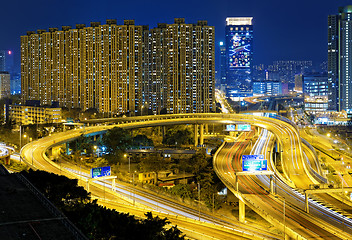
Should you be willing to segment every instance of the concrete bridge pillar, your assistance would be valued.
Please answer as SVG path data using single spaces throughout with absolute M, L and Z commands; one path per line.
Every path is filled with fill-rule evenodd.
M 5 157 L 5 162 L 4 160 L 5 164 L 6 165 L 10 165 L 10 155 L 9 155 Z
M 200 145 L 203 146 L 204 144 L 204 124 L 201 124 L 200 127 Z
M 246 222 L 245 221 L 245 204 L 240 198 L 239 201 L 239 221 L 242 223 Z
M 194 127 L 194 142 L 195 146 L 198 146 L 198 124 L 195 124 Z
M 208 124 L 205 124 L 205 134 L 209 134 L 209 129 Z
M 308 203 L 309 197 L 309 195 L 306 191 L 305 194 L 305 209 L 306 213 L 309 213 L 309 201 Z
M 270 176 L 270 193 L 273 194 L 274 194 L 274 187 L 273 180 L 274 178 L 271 174 Z

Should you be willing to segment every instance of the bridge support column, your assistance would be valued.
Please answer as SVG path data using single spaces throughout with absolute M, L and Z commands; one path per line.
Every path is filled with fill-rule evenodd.
M 200 145 L 203 146 L 204 144 L 204 124 L 201 124 L 200 127 Z
M 259 127 L 254 127 L 254 132 L 255 130 L 254 137 L 258 137 L 259 135 Z
M 274 188 L 273 179 L 274 179 L 272 175 L 270 175 L 270 193 L 273 194 L 274 194 Z
M 309 195 L 306 191 L 305 194 L 305 210 L 308 214 L 309 212 L 309 205 L 308 198 L 309 200 Z
M 162 137 L 164 140 L 165 136 L 165 126 L 162 126 Z
M 208 124 L 205 124 L 205 134 L 209 134 L 209 129 Z
M 242 223 L 246 222 L 245 221 L 245 204 L 240 198 L 239 203 L 239 221 Z
M 115 191 L 116 180 L 114 179 L 112 179 L 112 191 Z
M 238 193 L 239 187 L 238 178 L 236 174 L 235 175 L 235 182 L 236 190 Z
M 9 155 L 5 157 L 5 163 L 6 165 L 10 165 L 10 155 Z
M 194 142 L 195 146 L 198 146 L 198 124 L 195 124 L 194 127 Z

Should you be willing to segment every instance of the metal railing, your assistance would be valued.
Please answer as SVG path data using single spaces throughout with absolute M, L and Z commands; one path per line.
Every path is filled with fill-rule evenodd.
M 21 174 L 20 173 L 16 173 L 15 175 L 22 183 L 26 185 L 26 186 L 36 197 L 49 211 L 52 214 L 56 217 L 57 217 L 60 222 L 72 233 L 75 239 L 80 240 L 88 240 L 88 239 L 71 221 L 60 211 L 35 187 L 28 179 Z

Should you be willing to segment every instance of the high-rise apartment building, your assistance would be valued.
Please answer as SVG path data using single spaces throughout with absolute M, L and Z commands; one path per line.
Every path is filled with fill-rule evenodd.
M 252 75 L 253 49 L 253 32 L 252 17 L 230 17 L 226 19 L 225 37 L 226 53 L 227 60 L 226 65 L 227 65 L 226 70 L 226 82 L 228 90 L 235 93 L 247 93 L 252 91 Z
M 106 25 L 95 21 L 88 27 L 78 23 L 75 29 L 63 26 L 61 31 L 56 28 L 51 28 L 47 31 L 28 32 L 26 36 L 21 36 L 21 64 L 22 86 L 22 101 L 31 100 L 40 100 L 42 105 L 50 105 L 52 101 L 58 102 L 60 106 L 79 108 L 83 110 L 94 108 L 101 112 L 121 114 L 143 112 L 143 108 L 148 108 L 155 114 L 159 114 L 163 110 L 168 113 L 209 112 L 214 111 L 214 85 L 215 81 L 214 66 L 214 27 L 208 26 L 206 21 L 200 21 L 196 24 L 186 24 L 184 19 L 175 19 L 175 24 L 159 24 L 157 28 L 149 30 L 148 26 L 138 26 L 134 24 L 134 20 L 125 20 L 123 25 L 117 25 L 116 20 L 107 20 Z
M 147 77 L 149 78 L 148 82 L 149 92 L 148 99 L 144 102 L 149 103 L 149 108 L 156 114 L 163 110 L 168 113 L 210 112 L 214 110 L 215 73 L 214 26 L 207 26 L 207 21 L 200 21 L 196 24 L 186 24 L 184 18 L 176 18 L 174 24 L 160 24 L 155 28 L 150 30 L 149 39 L 149 48 L 146 52 L 149 56 L 149 67 Z
M 226 52 L 226 47 L 224 43 L 225 42 L 220 42 L 220 74 L 220 82 L 222 85 L 226 84 Z
M 9 73 L 4 71 L 0 71 L 0 99 L 8 97 L 10 97 L 11 94 L 10 89 L 10 75 Z
M 340 7 L 338 15 L 330 15 L 328 18 L 328 81 L 329 87 L 328 104 L 329 110 L 336 110 L 338 111 L 352 109 L 352 57 L 352 19 L 351 21 L 352 13 L 352 5 L 344 7 Z

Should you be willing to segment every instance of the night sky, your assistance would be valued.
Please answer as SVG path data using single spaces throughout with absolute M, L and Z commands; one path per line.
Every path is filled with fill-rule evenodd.
M 105 24 L 105 19 L 117 19 L 118 24 L 123 24 L 123 19 L 134 19 L 137 25 L 148 25 L 152 28 L 158 23 L 173 23 L 173 19 L 177 17 L 185 18 L 187 23 L 195 23 L 199 20 L 208 20 L 208 24 L 216 27 L 216 42 L 224 40 L 225 17 L 239 17 L 254 16 L 254 57 L 255 64 L 263 63 L 269 64 L 276 60 L 312 60 L 316 64 L 326 60 L 327 54 L 327 15 L 332 14 L 337 14 L 338 7 L 352 4 L 352 0 L 294 0 L 290 1 L 278 0 L 202 0 L 150 1 L 144 0 L 126 1 L 110 0 L 112 1 L 70 0 L 53 1 L 49 0 L 3 0 L 1 4 L 0 25 L 1 30 L 0 49 L 13 51 L 15 55 L 15 62 L 19 70 L 20 54 L 20 36 L 25 35 L 26 31 L 30 31 L 52 27 L 60 27 L 64 25 L 74 26 L 78 23 L 84 23 L 88 25 L 95 20 Z M 219 53 L 218 48 L 216 52 L 218 58 Z

